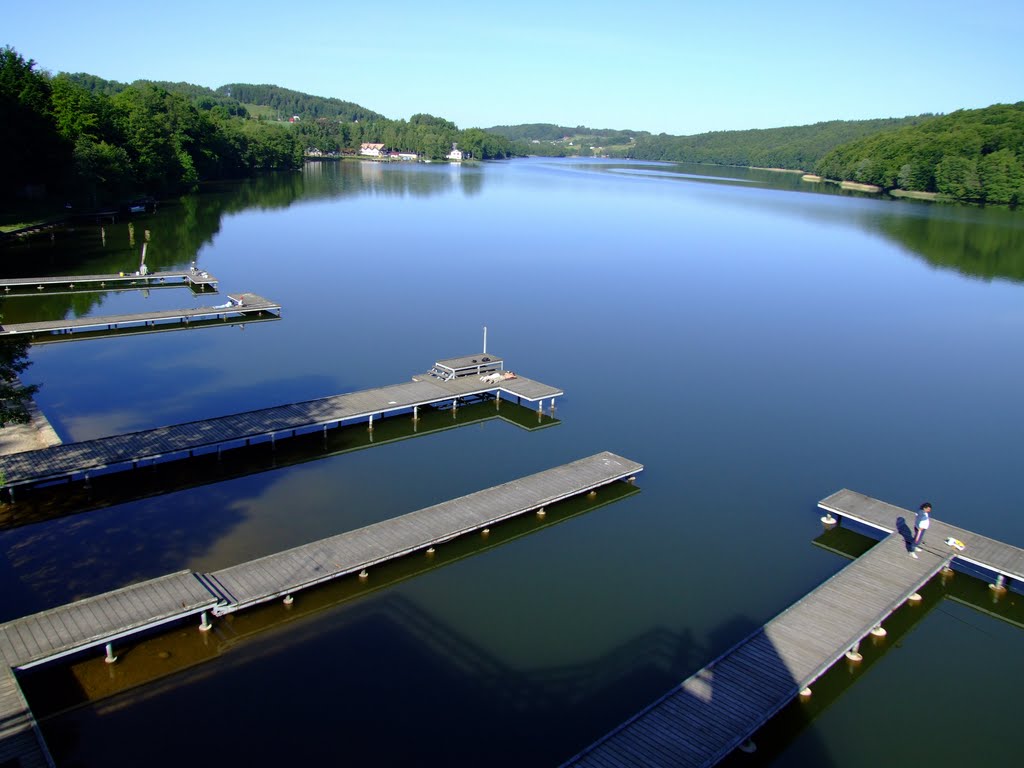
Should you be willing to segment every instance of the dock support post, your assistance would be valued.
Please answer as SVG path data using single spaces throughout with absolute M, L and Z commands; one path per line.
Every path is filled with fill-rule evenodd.
M 286 606 L 290 606 L 294 603 L 294 599 L 292 595 L 288 593 L 283 599 L 283 604 Z
M 826 512 L 826 514 L 819 519 L 823 524 L 827 526 L 831 526 L 836 525 L 838 521 L 830 512 Z
M 271 437 L 272 451 L 276 451 L 276 438 L 275 434 L 272 433 L 270 437 Z
M 538 403 L 538 409 L 537 407 L 538 414 L 541 414 L 543 410 L 543 400 L 539 400 Z
M 756 745 L 752 739 L 747 739 L 737 748 L 742 752 L 746 754 L 751 754 L 755 752 L 757 748 Z
M 213 626 L 209 621 L 207 612 L 203 611 L 201 614 L 201 623 L 198 629 L 203 632 L 209 631 Z
M 112 647 L 112 643 L 107 642 L 105 648 L 106 655 L 104 659 L 105 663 L 110 664 L 114 663 L 118 659 L 113 653 Z
M 1005 583 L 1005 576 L 1001 573 L 997 575 L 996 581 L 994 584 L 990 584 L 989 587 L 992 590 L 999 593 L 1004 593 L 1007 589 Z
M 858 662 L 862 661 L 863 657 L 859 651 L 860 641 L 857 641 L 851 649 L 847 651 L 845 655 L 850 661 L 854 662 Z
M 373 430 L 373 414 L 370 414 L 369 417 L 368 426 L 368 430 L 371 431 Z
M 881 625 L 877 625 L 869 631 L 873 637 L 881 638 L 887 636 L 887 631 Z
M 419 418 L 418 413 L 418 405 L 414 405 L 413 412 L 413 421 L 418 421 Z

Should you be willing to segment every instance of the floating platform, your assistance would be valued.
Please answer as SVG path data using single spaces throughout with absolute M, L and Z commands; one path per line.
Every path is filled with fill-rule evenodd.
M 25 765 L 52 765 L 33 718 L 10 669 L 25 669 L 92 648 L 106 646 L 106 660 L 115 662 L 114 641 L 202 613 L 201 630 L 212 628 L 207 614 L 223 615 L 298 592 L 326 581 L 356 573 L 368 578 L 367 568 L 448 542 L 455 538 L 633 476 L 643 470 L 642 464 L 605 452 L 415 512 L 259 559 L 210 573 L 183 571 L 78 601 L 0 625 L 0 722 L 10 730 L 11 758 Z
M 590 747 L 567 761 L 564 766 L 611 768 L 626 766 L 647 768 L 714 765 L 746 741 L 760 727 L 795 698 L 847 652 L 856 650 L 860 641 L 950 561 L 952 552 L 922 552 L 917 559 L 909 557 L 905 540 L 900 534 L 892 534 L 746 639 Z
M 810 685 L 847 652 L 856 653 L 860 641 L 932 577 L 956 560 L 996 574 L 995 590 L 1007 589 L 1007 579 L 1024 580 L 1024 549 L 933 519 L 922 546 L 912 558 L 908 546 L 915 513 L 843 488 L 817 505 L 825 511 L 887 533 L 883 540 L 787 610 L 647 708 L 565 763 L 564 767 L 618 768 L 624 766 L 711 766 L 742 745 L 751 735 Z M 947 538 L 959 539 L 965 546 L 962 551 L 944 543 Z
M 186 286 L 198 291 L 216 290 L 218 279 L 205 271 L 189 269 L 151 272 L 144 275 L 137 273 L 128 273 L 11 278 L 11 277 L 0 278 L 0 287 L 7 295 L 24 294 L 32 295 L 89 289 L 96 290 L 120 288 L 140 289 L 173 286 Z
M 135 468 L 142 463 L 190 455 L 201 450 L 215 450 L 232 445 L 248 444 L 255 440 L 274 441 L 321 429 L 326 436 L 328 427 L 365 420 L 372 429 L 374 418 L 409 410 L 416 419 L 419 407 L 449 403 L 453 409 L 466 400 L 505 396 L 537 404 L 539 411 L 548 400 L 553 407 L 555 398 L 564 394 L 561 390 L 521 376 L 488 383 L 473 375 L 446 381 L 424 373 L 406 383 L 164 427 L 57 446 L 0 457 L 0 471 L 4 472 L 11 499 L 16 486 L 72 477 L 93 471 Z
M 996 584 L 1001 587 L 1006 585 L 1007 578 L 1018 584 L 1024 583 L 1024 549 L 941 521 L 933 517 L 924 540 L 924 548 L 937 552 L 950 550 L 944 542 L 947 538 L 959 539 L 965 546 L 964 551 L 954 551 L 955 559 L 979 569 L 996 574 Z M 848 489 L 842 489 L 819 502 L 819 507 L 828 512 L 888 534 L 899 529 L 901 525 L 912 528 L 916 513 Z
M 207 327 L 224 321 L 247 322 L 262 319 L 280 319 L 281 308 L 279 304 L 252 293 L 228 294 L 228 302 L 218 306 L 171 310 L 163 310 L 107 316 L 94 316 L 62 320 L 4 324 L 0 325 L 0 338 L 28 335 L 34 343 L 75 340 L 120 334 L 143 333 L 172 328 Z
M 224 451 L 160 462 L 146 467 L 144 471 L 95 474 L 87 481 L 54 484 L 19 489 L 16 503 L 0 503 L 0 531 L 157 496 L 287 467 L 494 420 L 505 422 L 527 431 L 546 429 L 562 423 L 556 417 L 497 399 L 493 402 L 473 403 L 457 409 L 420 409 L 419 419 L 390 418 L 380 421 L 372 431 L 356 424 L 340 429 L 331 429 L 325 434 L 312 432 L 272 443 L 261 442 Z

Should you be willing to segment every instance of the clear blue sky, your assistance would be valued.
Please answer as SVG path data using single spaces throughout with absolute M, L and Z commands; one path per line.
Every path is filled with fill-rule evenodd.
M 309 93 L 352 101 L 396 119 L 424 111 L 450 119 L 462 127 L 538 122 L 645 130 L 678 134 L 949 111 L 1024 100 L 1024 4 L 1021 0 L 808 2 L 745 0 L 646 2 L 563 1 L 506 3 L 390 0 L 380 3 L 185 0 L 131 3 L 102 0 L 8 2 L 0 20 L 0 40 L 48 71 L 86 72 L 117 81 L 144 79 L 182 81 L 213 87 L 232 82 L 271 83 Z

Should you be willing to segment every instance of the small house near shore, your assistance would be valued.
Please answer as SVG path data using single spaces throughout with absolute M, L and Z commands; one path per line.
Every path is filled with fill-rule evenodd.
M 384 143 L 364 143 L 361 144 L 359 153 L 360 155 L 372 157 L 381 157 L 384 153 Z

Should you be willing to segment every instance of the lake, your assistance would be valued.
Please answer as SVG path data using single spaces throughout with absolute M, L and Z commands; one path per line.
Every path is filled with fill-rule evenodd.
M 1018 487 L 1024 375 L 1024 217 L 1019 212 L 879 199 L 766 171 L 610 161 L 530 159 L 480 165 L 309 163 L 303 172 L 220 186 L 167 204 L 128 225 L 88 226 L 6 249 L 8 274 L 120 272 L 137 269 L 145 230 L 150 270 L 197 265 L 220 279 L 221 292 L 252 291 L 282 304 L 281 322 L 33 347 L 26 380 L 43 384 L 37 403 L 65 441 L 81 440 L 406 381 L 439 359 L 478 352 L 487 325 L 489 350 L 517 372 L 564 389 L 551 427 L 533 432 L 471 410 L 458 428 L 412 434 L 405 416 L 381 425 L 397 438 L 369 446 L 363 426 L 346 432 L 347 448 L 280 462 L 254 451 L 241 471 L 156 486 L 156 496 L 100 499 L 83 511 L 0 531 L 2 621 L 179 569 L 214 570 L 388 518 L 608 449 L 644 464 L 637 492 L 606 505 L 568 507 L 545 523 L 525 519 L 503 532 L 496 546 L 457 541 L 432 564 L 394 563 L 365 585 L 341 583 L 298 596 L 292 612 L 277 604 L 224 620 L 207 636 L 186 627 L 126 649 L 112 668 L 96 657 L 26 677 L 25 684 L 58 765 L 173 766 L 229 757 L 236 763 L 555 766 L 688 676 L 847 564 L 820 545 L 817 501 L 844 486 L 910 509 L 929 499 L 938 518 L 1019 546 L 1024 544 Z M 936 594 L 885 653 L 831 696 L 814 718 L 784 726 L 748 764 L 855 766 L 906 761 L 1014 763 L 1017 690 L 1024 675 L 1024 636 L 1017 627 Z M 6 299 L 1 310 L 8 321 L 217 304 L 183 289 Z

